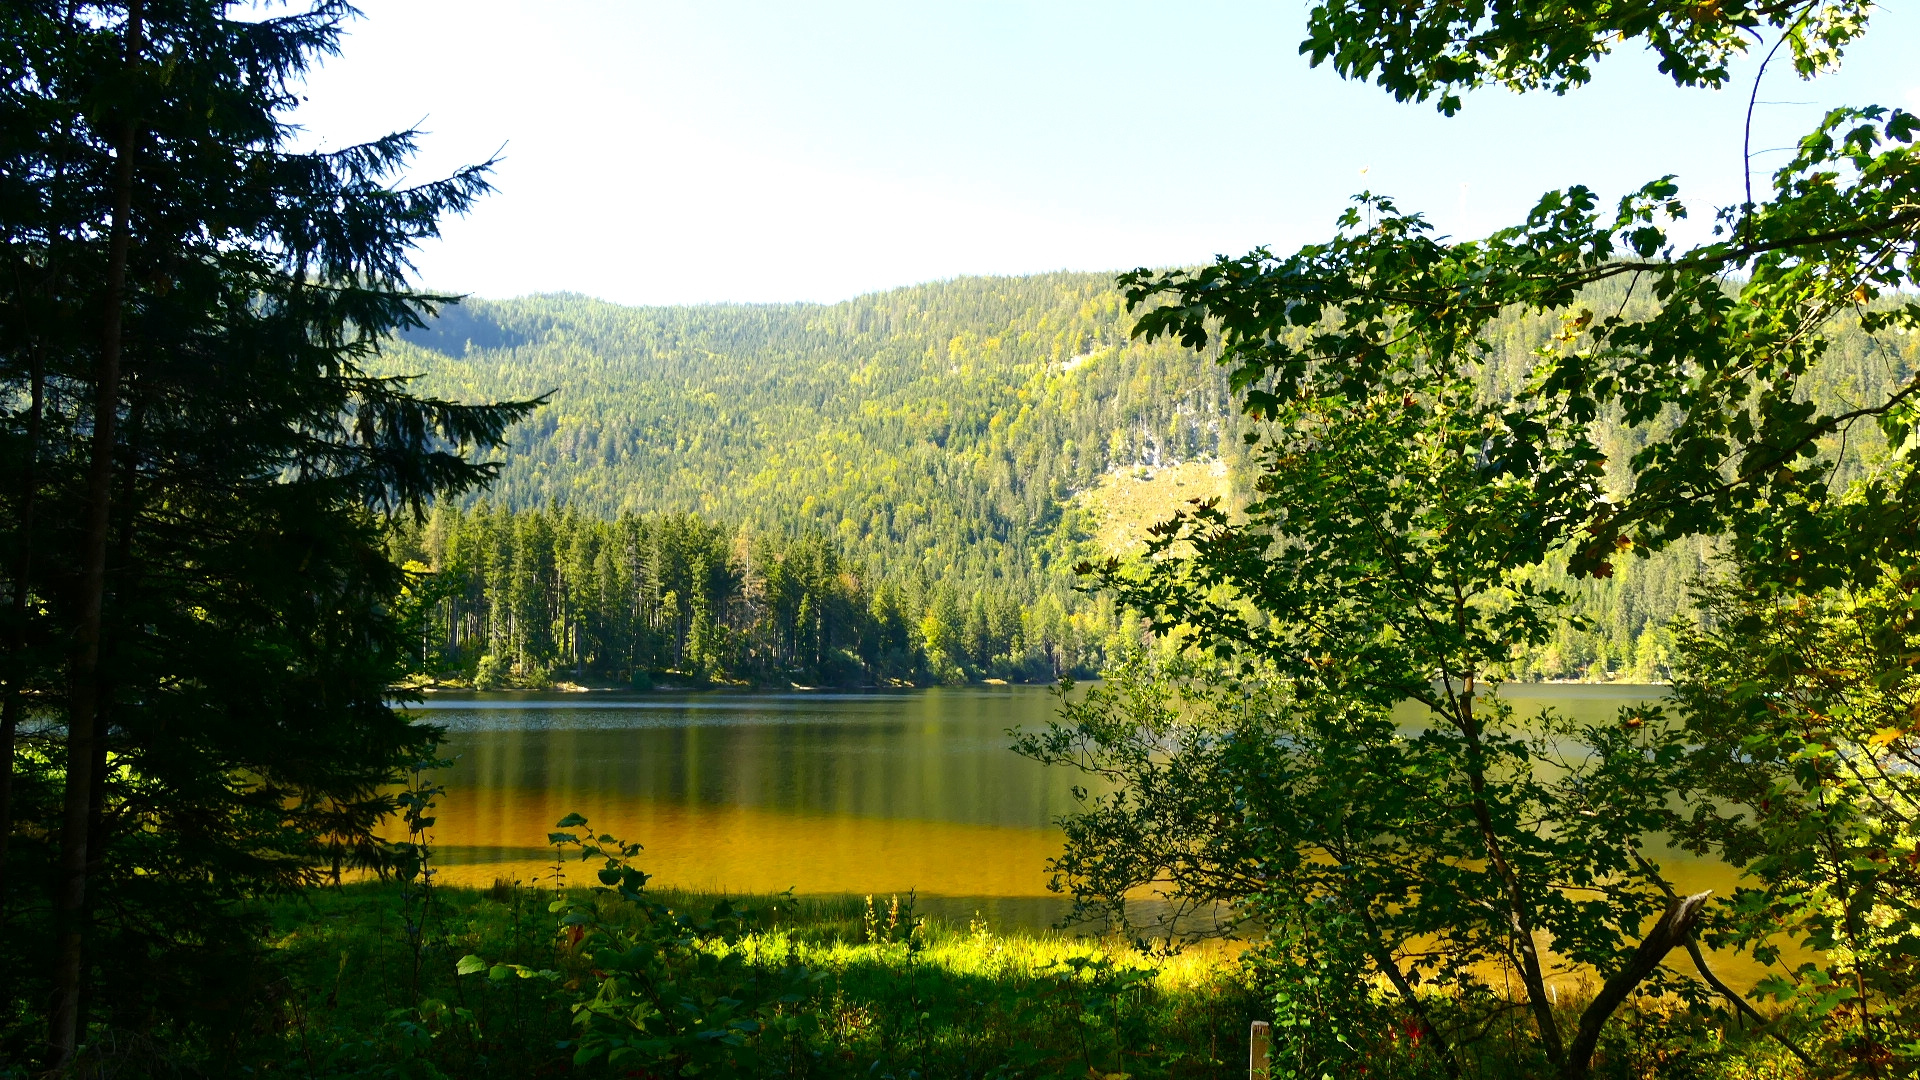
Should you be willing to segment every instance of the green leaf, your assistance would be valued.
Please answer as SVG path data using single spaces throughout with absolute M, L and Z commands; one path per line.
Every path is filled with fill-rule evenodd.
M 1769 974 L 1756 983 L 1754 989 L 1755 993 L 1771 996 L 1776 1002 L 1785 1002 L 1797 995 L 1798 989 L 1794 983 L 1778 974 Z

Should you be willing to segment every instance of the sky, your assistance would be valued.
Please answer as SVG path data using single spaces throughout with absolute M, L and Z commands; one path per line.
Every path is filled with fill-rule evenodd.
M 1298 52 L 1307 5 L 1270 2 L 811 2 L 596 0 L 360 0 L 341 54 L 312 74 L 295 118 L 309 147 L 343 146 L 415 124 L 430 133 L 413 174 L 423 179 L 499 152 L 494 193 L 417 254 L 420 285 L 492 298 L 569 291 L 629 304 L 822 301 L 953 276 L 1184 265 L 1264 245 L 1283 251 L 1324 238 L 1352 194 L 1368 189 L 1428 215 L 1442 234 L 1471 238 L 1519 220 L 1543 191 L 1582 182 L 1610 200 L 1648 180 L 1676 173 L 1697 221 L 1741 196 L 1743 122 L 1758 56 L 1744 60 L 1727 90 L 1678 89 L 1656 72 L 1654 58 L 1632 46 L 1599 64 L 1594 83 L 1564 97 L 1479 90 L 1453 119 L 1310 65 Z M 1762 83 L 1753 143 L 1757 178 L 1784 162 L 1787 148 L 1832 105 L 1878 103 L 1920 110 L 1919 0 L 1881 9 L 1839 73 L 1802 83 L 1779 58 Z

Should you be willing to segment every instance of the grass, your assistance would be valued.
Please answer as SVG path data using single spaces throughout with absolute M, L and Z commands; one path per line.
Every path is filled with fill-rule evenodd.
M 1104 943 L 1047 932 L 994 933 L 981 923 L 960 927 L 914 915 L 909 899 L 799 899 L 735 942 L 707 946 L 758 969 L 796 966 L 807 973 L 803 998 L 782 1008 L 805 1019 L 759 1057 L 750 1074 L 838 1077 L 1190 1077 L 1231 1075 L 1243 1056 L 1253 1002 L 1224 955 L 1189 952 L 1154 962 Z M 571 1004 L 594 991 L 595 973 L 582 965 L 547 911 L 553 892 L 502 883 L 489 890 L 436 889 L 431 907 L 409 909 L 397 885 L 367 882 L 318 892 L 264 909 L 284 975 L 276 990 L 276 1025 L 246 1057 L 252 1073 L 303 1077 L 408 1076 L 657 1075 L 617 1065 L 573 1068 Z M 454 975 L 458 959 L 469 954 L 558 972 L 552 980 Z M 663 892 L 653 898 L 679 910 L 703 910 L 719 897 Z M 602 916 L 620 920 L 621 907 L 601 900 Z
M 1091 511 L 1095 522 L 1095 543 L 1103 554 L 1122 556 L 1137 555 L 1144 549 L 1148 528 L 1171 517 L 1195 498 L 1219 497 L 1226 508 L 1236 505 L 1225 466 L 1216 462 L 1189 462 L 1155 469 L 1143 467 L 1111 471 L 1102 475 L 1094 486 L 1079 497 L 1080 503 Z
M 1258 979 L 1232 955 L 1198 950 L 1150 960 L 1120 945 L 1043 931 L 995 932 L 979 921 L 962 927 L 915 915 L 908 898 L 791 900 L 648 891 L 654 900 L 683 913 L 706 910 L 719 900 L 771 909 L 746 933 L 704 940 L 690 954 L 713 963 L 673 992 L 692 1027 L 702 1011 L 723 1013 L 783 977 L 788 991 L 757 1012 L 747 1057 L 718 1057 L 690 1075 L 894 1078 L 1069 1078 L 1091 1080 L 1245 1076 L 1248 1020 L 1273 1017 L 1274 1002 L 1247 988 Z M 608 980 L 556 924 L 553 890 L 503 883 L 486 890 L 440 888 L 426 906 L 386 882 L 312 892 L 262 909 L 281 974 L 271 1001 L 273 1019 L 238 1056 L 247 1074 L 306 1078 L 556 1076 L 665 1077 L 700 1059 L 675 1052 L 575 1065 L 575 1005 L 607 995 Z M 1696 1077 L 1702 1080 L 1788 1080 L 1805 1074 L 1760 1034 L 1663 998 L 1631 1002 L 1603 1042 L 1596 1078 Z M 1479 1034 L 1461 1045 L 1463 1072 L 1476 1079 L 1543 1075 L 1524 1009 L 1480 1004 Z M 1375 1016 L 1379 1028 L 1335 1076 L 1437 1077 L 1437 1062 L 1398 1017 Z M 456 964 L 465 955 L 552 972 L 549 978 L 456 976 Z M 641 918 L 635 905 L 575 892 L 607 927 Z M 1324 1042 L 1328 1019 L 1305 1014 L 1306 1031 L 1276 1034 L 1276 1078 L 1286 1074 L 1287 1038 Z M 1583 1001 L 1567 993 L 1558 1005 L 1568 1031 Z M 642 998 L 630 993 L 607 1013 L 621 1019 Z M 1464 1008 L 1437 997 L 1431 1004 L 1442 1012 Z

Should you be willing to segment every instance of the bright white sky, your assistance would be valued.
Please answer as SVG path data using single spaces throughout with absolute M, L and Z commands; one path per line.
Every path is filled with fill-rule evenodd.
M 367 17 L 352 24 L 343 54 L 314 75 L 299 119 L 316 145 L 344 145 L 420 121 L 431 132 L 420 175 L 504 151 L 495 194 L 418 256 L 422 285 L 495 297 L 568 290 L 631 304 L 840 299 L 868 291 L 959 275 L 1185 264 L 1266 244 L 1282 250 L 1325 237 L 1348 196 L 1364 188 L 1391 195 L 1456 236 L 1478 235 L 1516 220 L 1544 189 L 1585 182 L 1609 199 L 1657 175 L 1677 173 L 1697 219 L 1739 198 L 1741 128 L 1750 82 L 1720 93 L 1672 88 L 1645 54 L 1622 54 L 1601 65 L 1595 84 L 1564 98 L 1483 91 L 1454 119 L 1309 67 L 1297 53 L 1306 5 L 1268 2 L 777 2 L 614 0 L 358 0 Z M 1920 110 L 1915 0 L 1881 11 L 1840 74 L 1803 84 L 1777 59 L 1759 97 L 1756 126 L 1755 150 L 1789 146 L 1829 105 L 1878 103 Z M 1773 152 L 1756 158 L 1757 177 L 1784 159 Z

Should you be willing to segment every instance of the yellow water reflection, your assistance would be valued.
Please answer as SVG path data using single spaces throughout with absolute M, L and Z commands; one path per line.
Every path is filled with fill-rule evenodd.
M 552 873 L 546 835 L 566 813 L 584 813 L 596 829 L 646 846 L 639 863 L 660 885 L 705 890 L 817 894 L 918 893 L 960 899 L 1045 901 L 1018 916 L 1049 923 L 1065 904 L 1047 891 L 1046 861 L 1062 849 L 1056 818 L 1072 809 L 1071 785 L 1079 779 L 1012 754 L 1008 728 L 1046 724 L 1057 703 L 1042 687 L 862 694 L 440 695 L 420 710 L 427 719 L 449 726 L 448 752 L 457 762 L 439 778 L 445 786 L 434 836 L 444 882 L 479 885 Z
M 451 793 L 444 798 L 435 837 L 442 862 L 441 881 L 465 885 L 486 885 L 503 876 L 531 880 L 554 873 L 550 851 L 536 844 L 565 813 L 583 813 L 597 830 L 645 844 L 639 863 L 661 885 L 697 890 L 763 893 L 793 889 L 803 894 L 919 893 L 968 897 L 1047 897 L 1045 861 L 1060 852 L 1061 834 L 1053 829 L 771 810 L 745 806 L 701 806 L 644 798 L 609 799 L 605 795 L 546 790 L 486 789 Z M 566 871 L 576 883 L 586 876 L 576 858 Z

